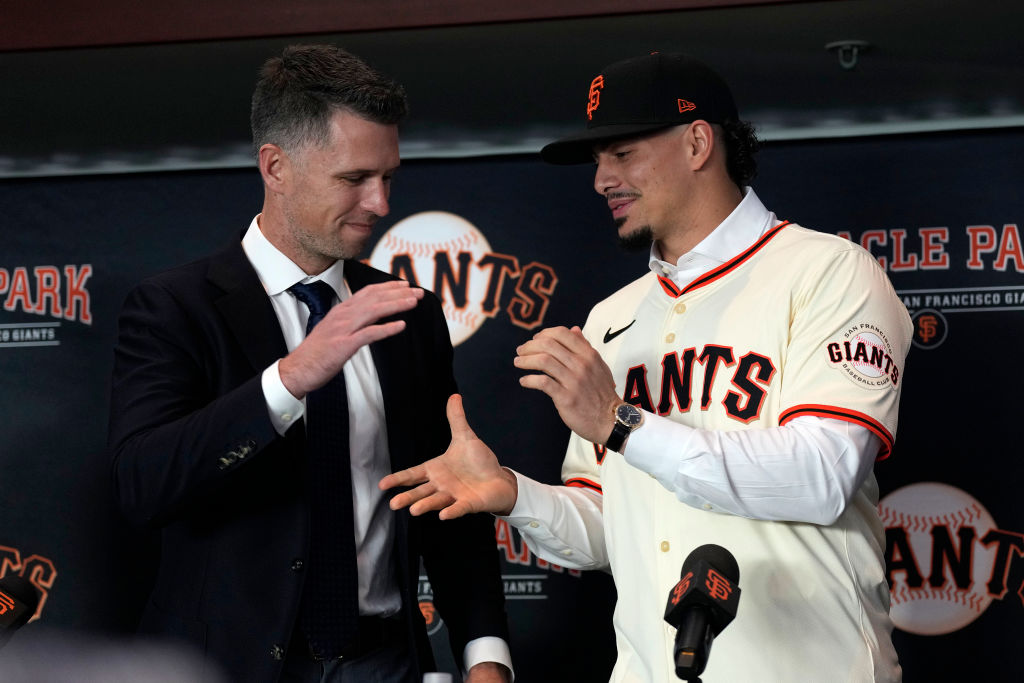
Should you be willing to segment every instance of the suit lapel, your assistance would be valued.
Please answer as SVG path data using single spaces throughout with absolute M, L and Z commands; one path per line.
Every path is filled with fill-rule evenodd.
M 207 278 L 224 292 L 214 303 L 246 357 L 255 370 L 260 371 L 287 354 L 287 348 L 277 318 L 270 301 L 255 271 L 248 260 L 239 242 L 235 242 L 211 258 Z

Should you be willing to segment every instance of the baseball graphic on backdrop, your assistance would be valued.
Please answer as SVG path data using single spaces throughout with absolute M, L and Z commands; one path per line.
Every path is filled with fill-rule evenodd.
M 941 635 L 958 630 L 974 621 L 993 601 L 986 587 L 986 580 L 991 574 L 996 550 L 979 542 L 990 531 L 997 528 L 989 512 L 976 500 L 964 491 L 948 485 L 934 482 L 922 482 L 897 489 L 885 497 L 879 504 L 880 517 L 885 528 L 903 527 L 923 582 L 919 587 L 908 586 L 905 571 L 894 571 L 891 593 L 892 603 L 890 613 L 895 626 L 905 631 L 921 635 Z M 928 579 L 932 572 L 934 538 L 932 532 L 938 527 L 945 527 L 960 556 L 971 552 L 970 585 L 963 588 L 956 585 L 948 565 L 942 567 L 944 582 L 940 587 L 932 586 Z M 960 548 L 958 532 L 964 526 L 973 527 L 972 548 Z
M 441 300 L 452 343 L 455 347 L 473 335 L 488 317 L 482 311 L 482 304 L 487 292 L 488 275 L 477 264 L 492 249 L 481 232 L 472 223 L 457 215 L 440 210 L 414 214 L 398 222 L 380 238 L 370 255 L 369 264 L 378 269 L 405 277 L 405 273 L 393 267 L 396 257 L 409 258 L 418 286 L 433 291 Z M 445 264 L 449 271 L 442 277 L 437 271 L 438 262 Z

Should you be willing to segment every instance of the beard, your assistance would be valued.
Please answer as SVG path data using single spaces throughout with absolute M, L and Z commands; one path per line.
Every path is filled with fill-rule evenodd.
M 649 250 L 653 240 L 653 232 L 651 226 L 646 225 L 640 227 L 625 235 L 619 236 L 618 240 L 620 248 L 629 252 L 635 252 Z M 616 220 L 616 226 L 619 227 L 627 220 L 625 218 Z
M 304 217 L 286 207 L 283 211 L 288 222 L 290 235 L 294 245 L 300 252 L 318 259 L 332 260 L 348 260 L 357 258 L 363 251 L 369 236 L 345 236 L 335 233 L 328 233 L 308 229 L 303 222 Z M 375 222 L 378 216 L 369 216 L 360 219 L 366 222 Z

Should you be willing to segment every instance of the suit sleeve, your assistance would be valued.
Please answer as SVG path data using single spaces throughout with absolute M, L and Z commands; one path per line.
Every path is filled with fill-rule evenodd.
M 236 386 L 219 386 L 230 373 L 213 365 L 228 362 L 216 349 L 215 335 L 205 328 L 201 316 L 192 315 L 166 284 L 154 280 L 145 282 L 128 295 L 121 314 L 112 376 L 109 433 L 114 488 L 123 513 L 138 526 L 162 524 L 225 486 L 236 472 L 256 460 L 262 450 L 278 438 L 268 418 L 258 372 Z
M 431 582 L 435 603 L 448 627 L 450 642 L 457 661 L 461 661 L 466 642 L 487 635 L 509 640 L 493 515 L 476 514 L 441 522 L 434 512 L 415 519 L 421 524 L 421 550 L 425 567 Z M 438 300 L 428 293 L 422 307 L 427 314 L 422 322 L 430 331 L 429 338 L 423 340 L 430 348 L 428 380 L 422 388 L 426 393 L 421 408 L 431 416 L 425 427 L 428 432 L 423 460 L 438 455 L 447 450 L 451 438 L 445 410 L 448 397 L 457 390 L 452 368 L 453 352 L 447 327 Z

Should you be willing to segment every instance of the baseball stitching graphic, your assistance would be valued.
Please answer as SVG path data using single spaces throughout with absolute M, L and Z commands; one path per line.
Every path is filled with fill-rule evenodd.
M 473 335 L 487 318 L 481 307 L 487 291 L 487 274 L 477 265 L 483 256 L 491 251 L 491 247 L 481 232 L 470 222 L 455 214 L 439 211 L 430 211 L 412 215 L 396 223 L 376 244 L 369 259 L 370 265 L 386 272 L 392 272 L 392 263 L 395 256 L 406 255 L 411 259 L 418 285 L 433 292 L 441 299 L 452 343 L 455 347 Z M 456 307 L 450 289 L 451 283 L 436 282 L 435 257 L 437 253 L 445 253 L 456 278 L 466 278 L 465 288 L 466 298 L 464 307 Z M 469 253 L 473 257 L 465 273 L 460 271 L 459 253 Z
M 897 571 L 893 578 L 891 616 L 896 626 L 905 631 L 921 635 L 940 635 L 959 630 L 973 621 L 988 607 L 992 600 L 986 589 L 986 580 L 992 571 L 995 549 L 987 548 L 977 541 L 997 526 L 992 517 L 980 503 L 964 491 L 948 485 L 934 482 L 922 482 L 901 488 L 886 496 L 879 504 L 880 517 L 885 528 L 900 527 L 905 531 L 920 571 L 925 580 L 919 588 L 907 586 L 905 572 Z M 933 539 L 931 532 L 936 526 L 945 526 L 956 545 L 958 528 L 969 525 L 975 529 L 971 570 L 972 583 L 965 589 L 958 588 L 947 565 L 944 569 L 945 583 L 935 588 L 928 581 L 931 570 Z M 957 546 L 960 554 L 966 550 Z

